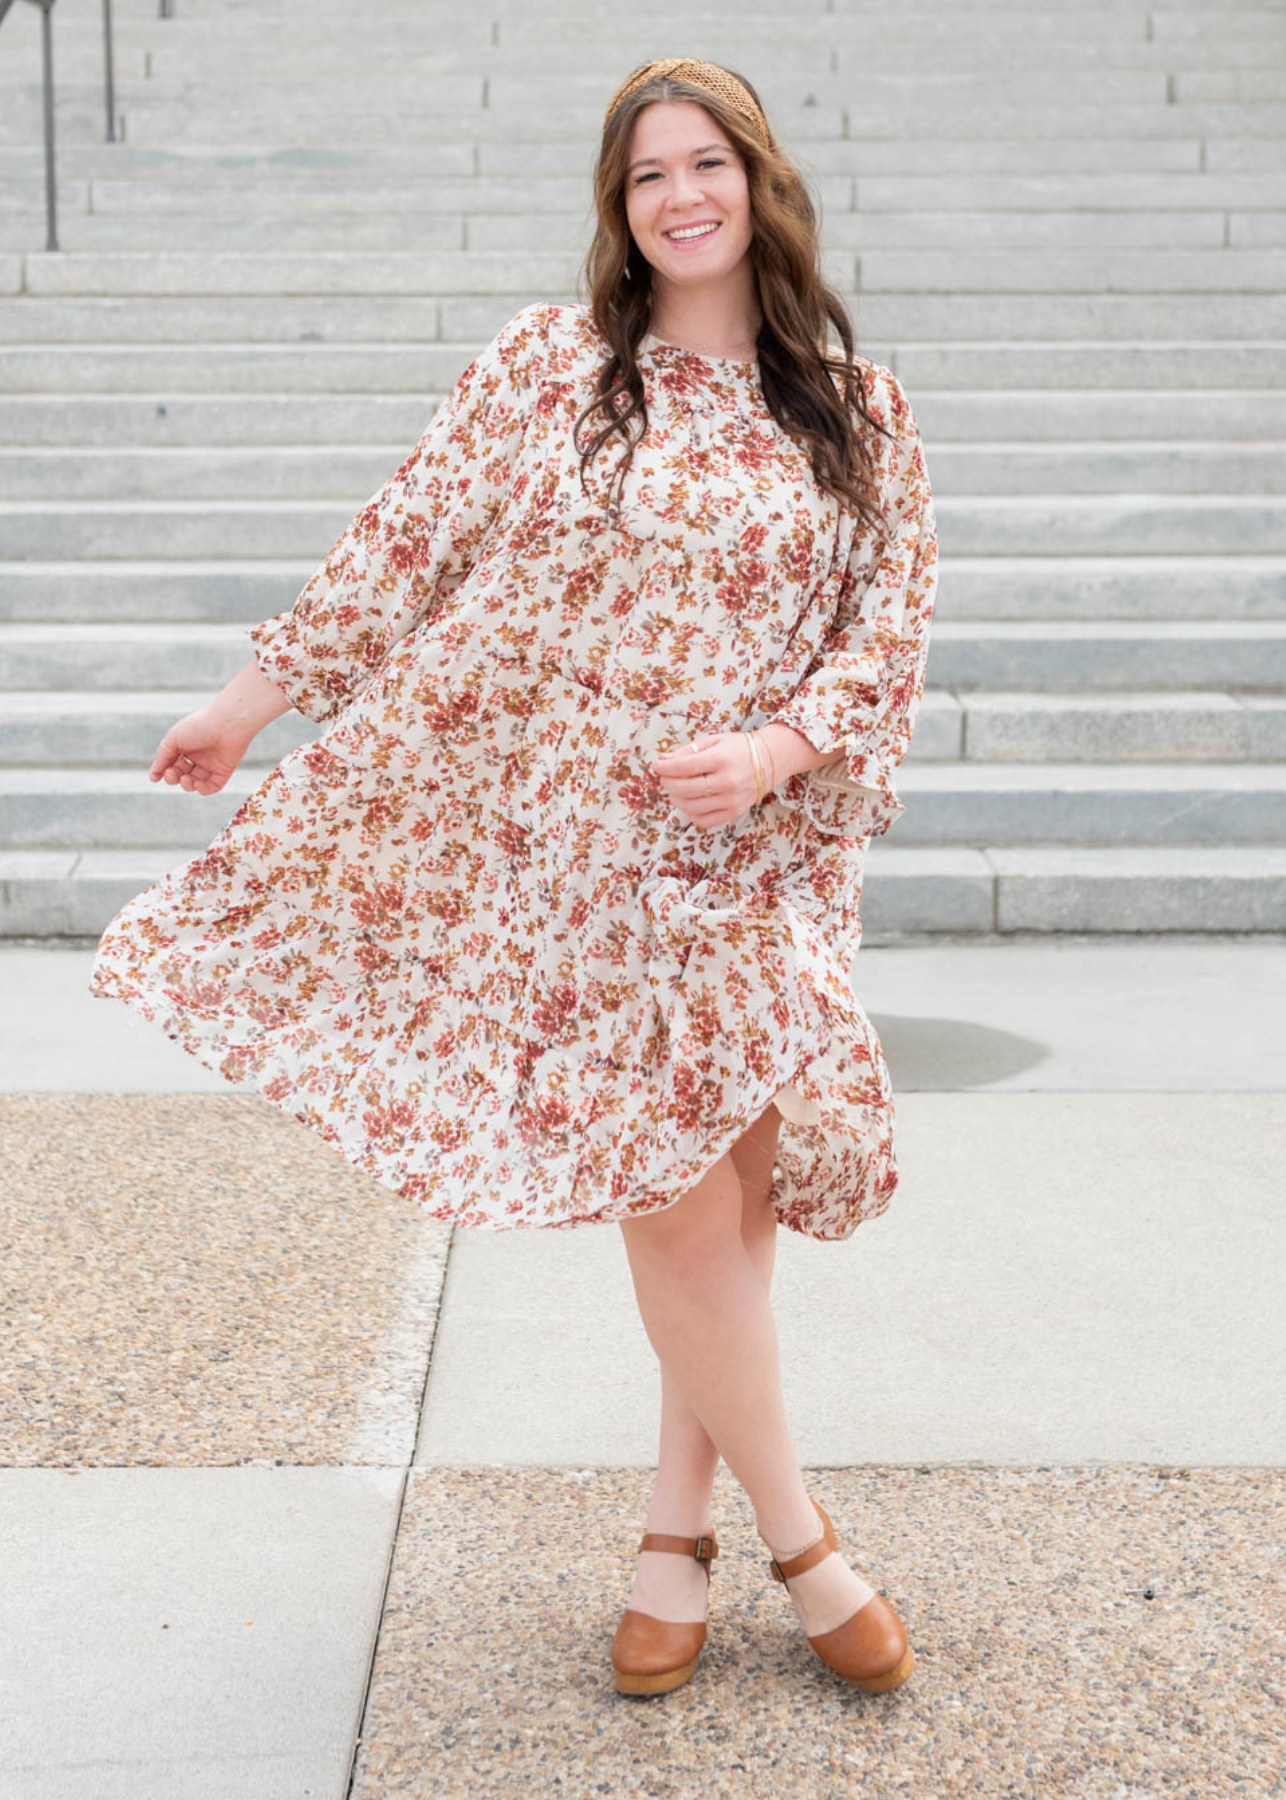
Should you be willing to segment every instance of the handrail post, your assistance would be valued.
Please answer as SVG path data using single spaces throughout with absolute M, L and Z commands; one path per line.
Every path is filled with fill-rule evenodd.
M 55 154 L 55 129 L 52 26 L 51 15 L 55 0 L 31 0 L 41 11 L 42 105 L 46 207 L 46 250 L 55 251 L 59 248 L 57 237 L 57 194 Z M 103 0 L 103 31 L 105 75 L 106 141 L 116 142 L 111 0 Z M 0 0 L 0 25 L 11 10 L 15 0 Z
M 105 141 L 112 142 L 116 141 L 114 126 L 114 74 L 113 65 L 111 0 L 103 0 L 104 63 L 105 67 L 106 110 L 107 128 Z
M 56 185 L 54 139 L 54 98 L 53 91 L 51 14 L 54 0 L 39 0 L 42 18 L 42 83 L 47 229 L 46 250 L 58 250 L 56 223 Z

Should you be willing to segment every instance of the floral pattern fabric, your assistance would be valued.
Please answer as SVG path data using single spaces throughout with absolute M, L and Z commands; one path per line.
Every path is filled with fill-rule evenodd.
M 675 1203 L 774 1100 L 783 1113 L 771 1197 L 779 1222 L 811 1237 L 839 1240 L 886 1207 L 897 1183 L 893 1096 L 879 1039 L 850 986 L 866 846 L 905 810 L 894 785 L 922 697 L 936 575 L 937 535 L 922 445 L 909 402 L 889 368 L 858 360 L 871 407 L 896 438 L 875 437 L 883 527 L 874 533 L 816 484 L 806 453 L 768 412 L 755 362 L 707 357 L 649 336 L 641 350 L 649 423 L 617 501 L 608 495 L 622 441 L 613 437 L 589 464 L 584 491 L 572 431 L 608 349 L 584 305 L 525 306 L 466 368 L 409 455 L 346 529 L 289 609 L 248 629 L 257 663 L 320 732 L 280 760 L 204 851 L 172 869 L 119 910 L 97 944 L 89 991 L 127 1003 L 206 1065 L 257 1090 L 383 1184 L 441 1218 L 476 1228 L 564 1227 L 643 1214 Z M 658 751 L 777 720 L 836 755 L 714 830 L 689 822 L 647 770 Z

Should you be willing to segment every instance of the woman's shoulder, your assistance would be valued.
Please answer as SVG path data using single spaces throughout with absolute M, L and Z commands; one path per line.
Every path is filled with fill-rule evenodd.
M 854 351 L 852 357 L 852 364 L 862 388 L 864 402 L 868 412 L 887 428 L 899 436 L 904 436 L 913 424 L 913 416 L 907 395 L 898 377 L 892 368 Z M 835 341 L 828 346 L 828 354 L 842 365 L 845 353 L 842 345 Z
M 567 377 L 582 363 L 601 361 L 604 344 L 593 322 L 589 305 L 579 303 L 536 301 L 520 309 L 505 325 L 494 341 L 508 363 L 519 357 L 534 368 L 538 363 L 542 374 L 555 377 Z

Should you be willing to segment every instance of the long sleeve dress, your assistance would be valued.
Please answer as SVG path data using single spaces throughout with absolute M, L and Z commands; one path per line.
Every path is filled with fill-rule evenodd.
M 623 442 L 611 437 L 581 478 L 573 428 L 608 350 L 585 305 L 537 303 L 521 309 L 467 367 L 404 462 L 358 513 L 289 609 L 247 629 L 259 666 L 320 731 L 277 763 L 204 851 L 166 873 L 118 911 L 98 942 L 89 991 L 123 1001 L 201 1061 L 299 1120 L 376 1180 L 440 1218 L 476 1228 L 562 1227 L 647 1213 L 675 1203 L 774 1100 L 783 1114 L 771 1195 L 778 1221 L 813 1238 L 840 1239 L 886 1208 L 897 1183 L 892 1089 L 878 1038 L 850 985 L 866 846 L 905 810 L 894 783 L 920 708 L 936 579 L 937 535 L 923 449 L 908 400 L 889 368 L 859 361 L 871 407 L 895 438 L 875 437 L 883 528 L 874 533 L 816 483 L 806 453 L 768 412 L 756 362 L 706 357 L 649 335 L 640 352 L 650 421 L 618 498 L 608 493 Z M 660 750 L 778 720 L 799 729 L 832 764 L 793 775 L 734 821 L 709 829 L 681 815 L 647 767 Z

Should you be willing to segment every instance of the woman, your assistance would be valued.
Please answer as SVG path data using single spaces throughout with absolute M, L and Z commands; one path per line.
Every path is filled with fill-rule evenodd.
M 304 1122 L 376 1179 L 443 1219 L 485 1230 L 617 1221 L 663 1384 L 658 1467 L 632 1590 L 611 1649 L 617 1687 L 628 1693 L 666 1692 L 692 1675 L 705 1637 L 706 1584 L 717 1547 L 708 1508 L 720 1454 L 751 1497 L 757 1526 L 814 1650 L 845 1679 L 876 1692 L 902 1682 L 914 1663 L 901 1621 L 840 1554 L 829 1519 L 807 1494 L 784 1413 L 769 1292 L 778 1222 L 817 1238 L 843 1238 L 886 1207 L 896 1184 L 892 1096 L 879 1041 L 848 986 L 866 846 L 903 812 L 892 773 L 907 751 L 923 688 L 938 552 L 932 502 L 916 421 L 892 371 L 854 356 L 847 313 L 819 275 L 814 212 L 748 81 L 710 62 L 666 58 L 629 76 L 608 105 L 598 168 L 590 306 L 525 306 L 469 366 L 407 460 L 357 516 L 289 610 L 249 629 L 256 656 L 207 707 L 177 722 L 159 744 L 150 777 L 207 795 L 222 788 L 258 730 L 292 705 L 324 729 L 281 761 L 210 844 L 123 908 L 100 939 L 90 989 L 130 1004 L 200 1059 Z

